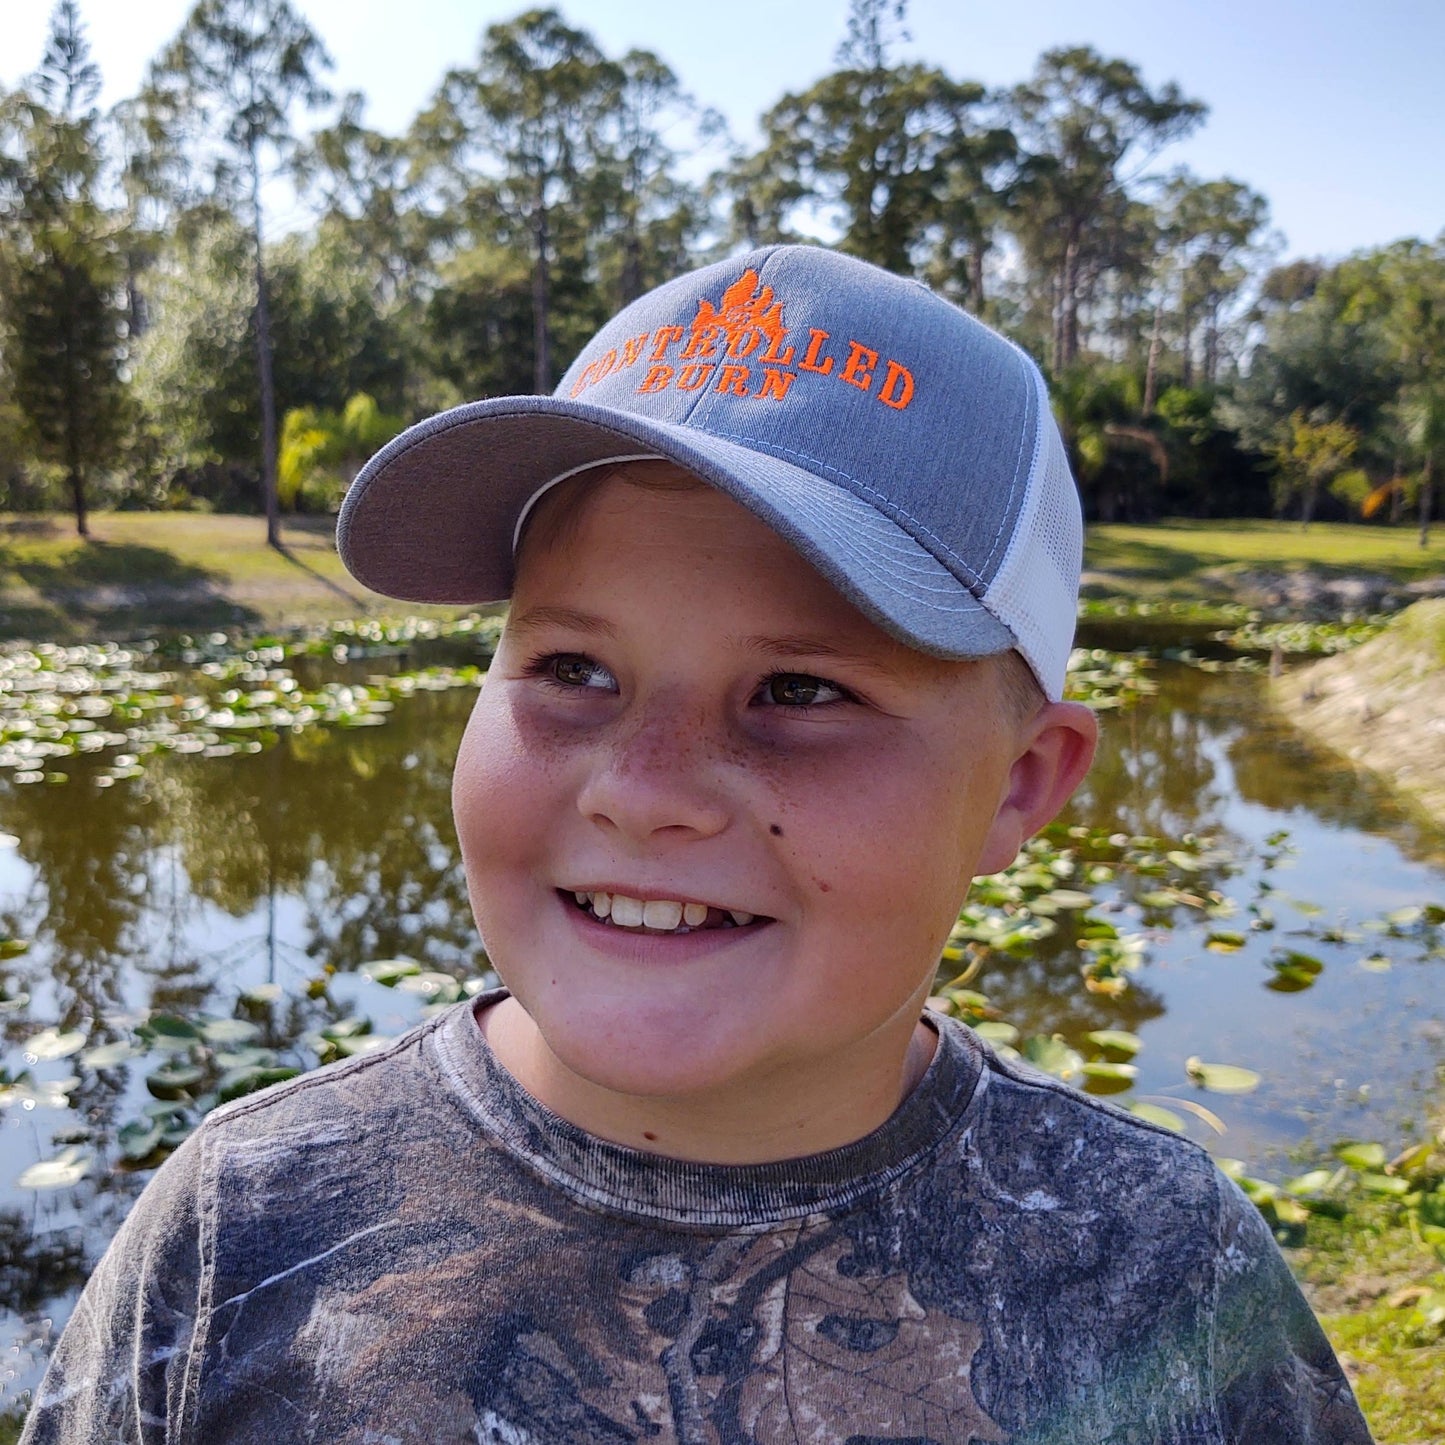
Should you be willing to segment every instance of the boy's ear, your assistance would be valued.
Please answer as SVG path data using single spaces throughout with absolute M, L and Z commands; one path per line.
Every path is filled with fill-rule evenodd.
M 1077 702 L 1047 703 L 1024 725 L 998 810 L 988 833 L 978 867 L 980 875 L 1001 871 L 1011 863 L 1026 840 L 1055 817 L 1084 776 L 1093 759 L 1099 733 L 1094 710 Z

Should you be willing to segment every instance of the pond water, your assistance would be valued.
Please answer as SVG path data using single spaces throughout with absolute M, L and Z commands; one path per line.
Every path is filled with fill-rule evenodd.
M 474 690 L 451 674 L 396 701 L 393 710 L 281 735 L 259 751 L 161 750 L 131 769 L 103 749 L 66 758 L 64 786 L 0 778 L 0 936 L 30 943 L 23 953 L 0 942 L 0 1021 L 6 1051 L 0 1117 L 0 1267 L 1 1412 L 31 1386 L 85 1276 L 148 1176 L 150 1144 L 184 1127 L 189 1097 L 215 1080 L 277 1066 L 305 1067 L 397 1032 L 489 975 L 472 928 L 448 805 L 449 766 Z M 1137 1036 L 1136 1077 L 1093 1082 L 1178 1113 L 1193 1138 L 1275 1177 L 1341 1138 L 1401 1140 L 1440 1102 L 1445 1049 L 1445 835 L 1310 750 L 1268 708 L 1260 673 L 1161 661 L 1149 671 L 1158 691 L 1132 707 L 1105 712 L 1101 759 L 1036 862 L 1035 909 L 1024 915 L 987 890 L 939 976 L 945 981 L 972 965 L 966 995 L 1003 1038 L 1050 1039 L 1093 1058 L 1092 1030 L 1124 1030 Z M 416 655 L 295 662 L 303 690 L 418 665 Z M 1260 1082 L 1250 1093 L 1203 1092 L 1186 1070 L 1190 1058 L 1254 1070 Z M 434 644 L 425 660 L 455 665 L 479 661 L 475 640 Z M 1041 940 L 1003 936 L 1023 916 Z M 361 967 L 398 956 L 416 961 L 392 970 Z

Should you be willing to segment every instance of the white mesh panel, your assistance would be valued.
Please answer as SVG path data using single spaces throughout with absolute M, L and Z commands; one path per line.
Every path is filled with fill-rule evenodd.
M 981 598 L 987 608 L 1014 633 L 1020 650 L 1051 700 L 1061 698 L 1066 667 L 1073 640 L 1082 552 L 1082 526 L 1077 494 L 1041 375 L 1032 366 L 1039 411 L 1039 437 L 1013 542 L 990 586 Z

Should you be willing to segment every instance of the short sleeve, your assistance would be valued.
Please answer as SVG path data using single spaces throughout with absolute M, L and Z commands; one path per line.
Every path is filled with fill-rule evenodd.
M 1224 1438 L 1233 1445 L 1371 1445 L 1371 1435 L 1328 1340 L 1301 1293 L 1262 1215 L 1234 1184 L 1220 1175 L 1220 1230 L 1212 1358 L 1218 1411 Z
M 139 1197 L 86 1286 L 54 1352 L 22 1434 L 21 1445 L 158 1445 L 177 1440 L 201 1285 L 198 1192 L 201 1157 L 201 1138 L 194 1136 L 166 1162 Z

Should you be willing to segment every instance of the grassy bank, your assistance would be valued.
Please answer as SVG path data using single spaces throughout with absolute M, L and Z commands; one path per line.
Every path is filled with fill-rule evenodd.
M 158 629 L 243 628 L 250 631 L 397 610 L 349 578 L 335 554 L 329 518 L 289 518 L 284 525 L 285 553 L 265 547 L 263 521 L 257 517 L 167 513 L 102 513 L 93 517 L 93 542 L 81 543 L 67 517 L 0 517 L 0 637 L 66 641 L 102 639 Z M 1255 520 L 1213 524 L 1183 520 L 1148 526 L 1092 526 L 1086 540 L 1086 594 L 1146 601 L 1238 602 L 1243 584 L 1258 574 L 1310 574 L 1326 579 L 1364 573 L 1402 585 L 1445 572 L 1445 541 L 1435 550 L 1419 548 L 1414 531 L 1318 524 L 1303 532 L 1298 525 Z
M 334 551 L 332 523 L 327 518 L 288 518 L 283 529 L 284 553 L 266 546 L 263 518 L 175 513 L 103 513 L 92 518 L 92 541 L 81 542 L 67 518 L 0 517 L 0 636 L 59 641 L 98 640 L 166 628 L 199 629 L 239 627 L 251 632 L 281 625 L 359 616 L 397 608 L 351 580 Z
M 1366 573 L 1402 585 L 1445 573 L 1445 537 L 1435 547 L 1420 548 L 1417 531 L 1358 525 L 1316 523 L 1306 530 L 1295 523 L 1251 518 L 1224 522 L 1174 519 L 1146 526 L 1120 525 L 1089 527 L 1086 539 L 1086 593 L 1135 597 L 1144 600 L 1238 600 L 1238 581 L 1257 574 L 1309 572 L 1326 579 Z
M 1427 1291 L 1445 1287 L 1440 1258 L 1419 1237 L 1393 1204 L 1383 1202 L 1352 1210 L 1342 1220 L 1311 1220 L 1307 1247 L 1286 1251 L 1348 1373 L 1377 1440 L 1383 1445 L 1441 1445 L 1445 1435 L 1445 1328 L 1420 1322 L 1418 1304 Z

